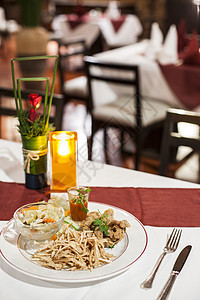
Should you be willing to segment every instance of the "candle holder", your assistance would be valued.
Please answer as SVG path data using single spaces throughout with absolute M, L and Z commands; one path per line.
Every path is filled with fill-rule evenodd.
M 50 187 L 51 193 L 66 193 L 67 189 L 77 185 L 77 132 L 61 131 L 49 132 L 50 161 Z

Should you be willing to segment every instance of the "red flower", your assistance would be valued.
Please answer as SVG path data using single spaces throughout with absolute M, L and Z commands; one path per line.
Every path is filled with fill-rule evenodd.
M 39 116 L 36 112 L 34 108 L 32 108 L 29 112 L 29 120 L 32 122 L 34 122 Z
M 35 93 L 30 93 L 28 97 L 29 97 L 29 103 L 34 107 L 37 109 L 40 105 L 41 103 L 42 97 Z

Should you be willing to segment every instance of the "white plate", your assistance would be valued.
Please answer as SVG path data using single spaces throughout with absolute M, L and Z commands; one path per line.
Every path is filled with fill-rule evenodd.
M 115 260 L 108 264 L 89 271 L 78 271 L 54 270 L 45 268 L 31 261 L 27 253 L 18 246 L 23 242 L 21 235 L 16 234 L 12 228 L 14 224 L 12 220 L 5 226 L 1 233 L 0 239 L 1 253 L 6 262 L 18 271 L 30 276 L 44 280 L 56 282 L 75 283 L 93 282 L 95 281 L 108 279 L 121 273 L 127 270 L 139 259 L 146 249 L 148 240 L 147 233 L 144 227 L 138 219 L 129 213 L 116 207 L 105 204 L 93 202 L 89 202 L 89 211 L 96 211 L 98 208 L 102 213 L 107 209 L 112 208 L 114 211 L 114 218 L 117 220 L 126 220 L 130 223 L 131 227 L 127 229 L 124 239 L 117 244 L 113 249 L 107 250 L 116 256 Z

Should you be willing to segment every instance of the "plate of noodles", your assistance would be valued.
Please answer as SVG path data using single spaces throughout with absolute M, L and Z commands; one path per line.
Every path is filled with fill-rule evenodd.
M 23 249 L 27 239 L 15 231 L 13 219 L 9 221 L 3 229 L 0 236 L 1 254 L 7 264 L 19 272 L 31 277 L 53 282 L 74 283 L 82 283 L 93 282 L 110 278 L 118 275 L 129 269 L 142 256 L 146 249 L 148 241 L 147 233 L 143 225 L 136 217 L 122 209 L 110 205 L 93 202 L 89 202 L 89 212 L 98 211 L 103 212 L 109 209 L 114 210 L 114 219 L 118 221 L 125 220 L 131 225 L 126 230 L 123 238 L 114 247 L 108 248 L 103 247 L 101 241 L 96 240 L 91 233 L 75 231 L 73 228 L 67 228 L 66 233 L 56 243 L 49 244 L 37 255 L 30 255 Z M 52 261 L 54 256 L 59 257 L 59 261 Z M 74 250 L 69 251 L 69 247 Z M 87 263 L 87 267 L 83 266 Z

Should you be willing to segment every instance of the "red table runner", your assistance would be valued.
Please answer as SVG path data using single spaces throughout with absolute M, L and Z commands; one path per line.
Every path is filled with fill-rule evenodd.
M 141 221 L 145 225 L 169 227 L 191 227 L 200 226 L 200 189 L 150 188 L 130 188 L 96 187 L 92 187 L 92 191 L 90 195 L 90 201 L 101 202 L 121 208 L 131 213 Z M 0 190 L 1 194 L 0 203 L 0 220 L 8 220 L 12 217 L 15 210 L 24 204 L 48 198 L 45 194 L 47 192 L 43 190 L 43 196 L 41 191 L 35 191 L 26 189 L 23 184 L 0 182 Z
M 160 65 L 160 67 L 168 83 L 172 90 L 180 101 L 184 104 L 187 109 L 191 110 L 200 105 L 200 86 L 199 82 L 200 72 L 200 68 L 199 66 L 189 65 L 185 65 L 185 64 L 178 66 L 171 64 L 167 65 Z

